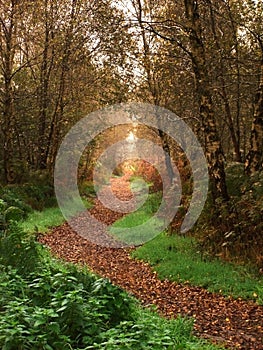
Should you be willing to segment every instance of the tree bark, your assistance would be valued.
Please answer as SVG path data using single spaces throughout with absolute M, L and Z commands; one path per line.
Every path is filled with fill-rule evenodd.
M 185 10 L 185 14 L 187 22 L 187 29 L 189 37 L 190 55 L 195 76 L 197 94 L 199 99 L 199 107 L 201 120 L 205 137 L 205 152 L 207 160 L 211 184 L 211 188 L 214 201 L 219 198 L 225 201 L 229 199 L 225 180 L 225 176 L 223 156 L 222 148 L 217 130 L 212 102 L 211 86 L 206 65 L 205 49 L 202 39 L 202 29 L 200 21 L 198 6 L 198 1 L 192 0 L 184 0 Z
M 233 119 L 229 100 L 226 87 L 225 74 L 224 76 L 225 69 L 222 58 L 222 52 L 217 33 L 216 28 L 216 22 L 212 3 L 209 0 L 210 13 L 212 30 L 215 42 L 216 48 L 220 55 L 218 69 L 218 77 L 221 84 L 221 96 L 223 100 L 226 118 L 234 150 L 235 160 L 236 161 L 241 163 L 242 159 L 240 149 L 240 144 L 239 129 L 235 130 L 234 120 Z
M 50 42 L 50 33 L 51 35 L 50 21 L 48 9 L 48 4 L 49 0 L 45 0 L 45 9 L 44 17 L 45 33 L 43 53 L 41 65 L 40 80 L 39 103 L 39 113 L 38 122 L 39 120 L 38 129 L 38 144 L 37 167 L 38 169 L 42 170 L 47 168 L 47 157 L 46 153 L 47 143 L 47 119 L 48 115 L 49 93 L 49 86 L 51 70 L 52 62 L 53 57 L 49 58 Z
M 13 72 L 14 60 L 15 50 L 14 52 L 16 30 L 15 21 L 16 10 L 17 4 L 15 0 L 11 1 L 10 17 L 9 18 L 9 24 L 6 24 L 2 18 L 1 23 L 3 36 L 4 48 L 2 54 L 3 78 L 4 78 L 3 93 L 3 119 L 2 123 L 3 141 L 3 155 L 4 177 L 5 182 L 8 183 L 13 182 L 14 176 L 12 169 L 13 151 L 13 146 L 14 142 L 13 138 L 14 132 L 13 93 L 12 84 Z
M 261 59 L 260 74 L 260 80 L 258 90 L 255 98 L 254 111 L 254 116 L 252 126 L 250 141 L 250 149 L 246 158 L 245 167 L 245 171 L 249 176 L 257 171 L 262 171 L 263 167 L 263 58 Z M 262 51 L 263 49 L 263 42 L 262 44 Z

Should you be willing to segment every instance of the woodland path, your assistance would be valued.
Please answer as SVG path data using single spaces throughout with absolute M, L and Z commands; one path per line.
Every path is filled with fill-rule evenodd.
M 179 284 L 166 280 L 160 280 L 157 275 L 148 264 L 131 258 L 129 254 L 132 248 L 109 248 L 93 244 L 76 233 L 66 223 L 59 227 L 54 228 L 52 232 L 41 237 L 40 242 L 48 246 L 55 255 L 63 259 L 71 262 L 85 264 L 98 275 L 108 278 L 112 283 L 121 287 L 139 299 L 143 305 L 156 305 L 158 312 L 167 317 L 175 317 L 179 314 L 194 317 L 195 321 L 194 329 L 196 334 L 204 338 L 208 338 L 217 343 L 222 343 L 230 349 L 257 350 L 263 349 L 263 307 L 251 302 L 226 298 L 219 294 L 211 293 L 200 287 L 195 287 L 185 284 Z M 122 215 L 106 208 L 95 198 L 95 205 L 90 211 L 95 217 L 109 225 Z M 128 177 L 112 179 L 112 189 L 120 199 L 129 199 L 130 195 Z M 102 239 L 107 239 L 107 234 L 102 232 Z

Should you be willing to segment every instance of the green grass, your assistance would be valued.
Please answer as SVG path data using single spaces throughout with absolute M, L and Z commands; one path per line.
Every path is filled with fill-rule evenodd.
M 109 231 L 113 236 L 126 243 L 132 245 L 139 245 L 144 242 L 150 240 L 153 236 L 153 231 L 157 230 L 158 233 L 158 227 L 162 227 L 163 221 L 156 217 L 152 218 L 153 214 L 157 211 L 160 205 L 162 197 L 160 193 L 148 194 L 147 199 L 143 205 L 135 211 L 129 214 L 118 220 L 110 227 Z M 145 224 L 147 224 L 137 229 L 136 227 Z M 135 228 L 132 230 L 126 230 L 128 229 Z
M 13 223 L 0 239 L 0 349 L 32 349 L 47 350 L 58 349 L 72 349 L 79 350 L 96 349 L 115 350 L 119 349 L 158 350 L 162 349 L 217 350 L 221 348 L 193 335 L 193 319 L 183 318 L 179 315 L 175 320 L 168 320 L 159 316 L 156 312 L 142 308 L 136 300 L 124 291 L 113 285 L 107 279 L 99 278 L 85 268 L 53 259 L 47 249 L 32 240 L 34 236 L 30 235 L 28 240 L 25 233 Z
M 42 211 L 34 211 L 28 215 L 27 219 L 19 224 L 19 225 L 25 232 L 30 233 L 39 232 L 44 233 L 51 229 L 53 227 L 61 225 L 65 220 L 59 208 L 55 207 L 56 208 L 47 208 Z
M 138 248 L 133 253 L 133 257 L 149 262 L 158 273 L 159 277 L 162 279 L 168 278 L 169 280 L 203 287 L 212 292 L 219 292 L 228 296 L 230 295 L 236 298 L 240 297 L 246 299 L 256 300 L 259 304 L 263 304 L 263 279 L 255 276 L 248 267 L 235 265 L 218 260 L 204 260 L 198 250 L 196 241 L 192 238 L 175 235 L 169 236 L 163 233 L 157 237 Z
M 145 243 L 133 252 L 133 257 L 149 262 L 158 273 L 159 277 L 163 279 L 167 278 L 180 283 L 189 283 L 192 285 L 203 287 L 212 292 L 218 292 L 224 295 L 254 300 L 263 305 L 263 279 L 254 275 L 252 269 L 246 266 L 240 266 L 228 263 L 218 259 L 212 259 L 204 258 L 199 251 L 197 243 L 194 238 L 180 236 L 175 234 L 169 235 L 162 233 L 153 239 L 147 241 L 147 232 L 141 232 L 138 228 L 138 237 L 143 237 Z M 136 211 L 125 216 L 113 224 L 110 232 L 127 243 L 132 242 L 133 237 L 129 238 L 129 228 L 134 227 L 149 222 L 149 220 L 159 207 L 161 199 L 161 193 L 155 193 L 149 195 L 147 200 L 142 207 Z M 117 228 L 122 228 L 118 234 L 113 230 Z M 126 235 L 125 228 L 128 233 Z
M 19 225 L 24 231 L 28 233 L 32 233 L 39 232 L 44 233 L 56 226 L 58 226 L 65 222 L 65 219 L 62 214 L 59 208 L 60 207 L 53 207 L 49 208 L 45 208 L 44 210 L 40 211 L 34 211 L 28 214 L 28 217 L 23 221 L 19 223 Z M 85 200 L 83 200 L 85 207 L 88 208 L 92 207 L 92 205 L 89 201 Z

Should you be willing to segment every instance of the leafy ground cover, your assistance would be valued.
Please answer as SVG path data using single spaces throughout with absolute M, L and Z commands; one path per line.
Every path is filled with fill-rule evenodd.
M 194 237 L 186 237 L 175 234 L 169 235 L 164 232 L 157 237 L 138 248 L 132 253 L 132 257 L 144 260 L 150 264 L 158 274 L 161 279 L 167 278 L 174 281 L 203 287 L 212 292 L 219 292 L 227 296 L 232 296 L 236 298 L 241 298 L 254 300 L 261 304 L 263 303 L 263 278 L 256 274 L 251 267 L 232 264 L 218 259 L 211 259 L 200 250 L 197 242 Z M 140 225 L 148 220 L 155 213 L 159 206 L 161 198 L 161 193 L 153 193 L 148 196 L 147 201 L 136 211 L 124 216 L 112 224 L 113 228 L 118 227 L 127 228 Z
M 193 237 L 186 237 L 176 234 L 171 235 L 164 232 L 137 249 L 131 254 L 135 258 L 141 259 L 149 263 L 158 273 L 159 277 L 163 279 L 167 278 L 178 283 L 189 283 L 192 285 L 201 286 L 212 292 L 219 292 L 227 296 L 232 296 L 236 298 L 240 298 L 255 300 L 262 305 L 263 301 L 263 278 L 258 275 L 252 267 L 245 266 L 229 263 L 216 258 L 212 259 L 200 249 L 198 241 Z M 162 197 L 161 192 L 150 193 L 144 204 L 136 211 L 126 215 L 115 221 L 111 226 L 110 232 L 114 232 L 113 228 L 128 228 L 138 226 L 148 221 L 159 208 Z M 123 236 L 119 237 L 127 239 L 124 231 Z M 131 187 L 135 187 L 132 181 Z
M 45 209 L 41 212 L 28 210 L 26 220 L 21 223 L 21 219 L 24 215 L 22 200 L 17 201 L 21 208 L 13 206 L 16 202 L 14 195 L 11 208 L 2 198 L 0 205 L 0 284 L 1 293 L 0 298 L 0 348 L 4 350 L 24 350 L 28 349 L 39 350 L 122 349 L 194 349 L 215 350 L 220 348 L 196 337 L 193 332 L 193 318 L 179 316 L 175 319 L 169 320 L 159 316 L 156 312 L 142 308 L 136 299 L 126 292 L 113 284 L 107 279 L 98 277 L 82 266 L 64 262 L 51 256 L 47 249 L 37 242 L 35 236 L 38 230 L 47 230 L 52 226 L 61 223 L 63 219 L 57 208 Z M 70 249 L 75 249 L 73 244 Z
M 222 295 L 209 292 L 203 288 L 174 282 L 167 279 L 161 280 L 156 272 L 152 270 L 150 265 L 142 261 L 132 259 L 130 255 L 131 249 L 116 249 L 94 244 L 72 231 L 68 225 L 64 224 L 41 238 L 41 243 L 49 247 L 54 255 L 64 260 L 86 265 L 99 275 L 109 279 L 114 284 L 134 295 L 146 306 L 155 305 L 159 313 L 168 318 L 180 316 L 194 318 L 194 333 L 202 337 L 211 339 L 218 343 L 222 343 L 230 347 L 245 350 L 258 350 L 262 348 L 263 330 L 262 324 L 263 308 L 252 302 L 225 297 Z M 102 216 L 110 218 L 104 211 Z M 92 210 L 100 210 L 96 205 Z
M 25 233 L 22 229 L 11 223 L 17 213 L 14 206 L 10 212 L 6 202 L 2 201 L 1 238 L 0 242 L 1 258 L 0 267 L 2 272 L 0 282 L 3 292 L 0 307 L 0 345 L 4 349 L 114 349 L 215 349 L 219 348 L 203 339 L 208 338 L 214 342 L 233 348 L 245 350 L 258 350 L 262 348 L 263 331 L 262 322 L 263 308 L 254 303 L 212 293 L 201 287 L 192 286 L 189 282 L 185 283 L 179 274 L 181 284 L 168 279 L 161 279 L 148 263 L 132 258 L 130 254 L 138 254 L 130 249 L 117 249 L 95 245 L 74 233 L 66 223 L 39 237 L 41 244 L 48 245 L 54 255 L 76 264 L 67 264 L 51 257 L 43 246 L 36 243 L 34 235 Z M 164 245 L 166 251 L 174 253 L 179 250 L 181 255 L 186 251 L 190 252 L 191 258 L 198 256 L 194 242 L 187 240 L 175 243 L 169 240 L 175 237 L 155 237 L 161 255 Z M 109 226 L 117 220 L 121 220 L 121 225 L 126 225 L 124 216 L 104 208 L 99 201 L 95 200 L 91 213 Z M 139 211 L 140 220 L 146 215 L 155 210 L 156 197 L 155 193 Z M 115 178 L 115 189 L 121 197 L 130 196 L 125 190 L 129 187 L 126 180 Z M 130 293 L 151 309 L 153 304 L 161 317 L 155 312 L 141 308 Z M 88 267 L 104 278 L 99 278 L 82 268 L 77 267 L 77 262 Z M 157 241 L 166 238 L 168 246 Z M 72 325 L 74 317 L 77 317 L 76 326 Z M 191 262 L 186 256 L 188 270 Z M 101 238 L 107 239 L 107 231 Z M 48 215 L 44 210 L 43 216 Z
M 194 238 L 186 237 L 175 235 L 169 236 L 162 232 L 158 237 L 138 248 L 131 254 L 134 257 L 150 263 L 161 279 L 167 279 L 181 283 L 191 283 L 189 284 L 203 287 L 212 292 L 218 292 L 228 296 L 232 296 L 236 298 L 241 298 L 254 300 L 263 305 L 263 278 L 254 274 L 249 267 L 230 264 L 217 259 L 212 259 L 204 258 L 198 249 L 198 245 Z
M 66 221 L 62 214 L 60 209 L 57 207 L 51 207 L 49 208 L 45 208 L 41 211 L 35 210 L 29 213 L 25 219 L 18 224 L 25 232 L 32 233 L 44 233 L 48 231 L 52 228 L 60 225 Z M 87 209 L 92 207 L 92 203 L 86 199 L 83 199 L 84 204 Z
M 198 247 L 197 243 L 193 237 L 184 237 L 177 235 L 167 235 L 162 232 L 158 237 L 138 248 L 132 253 L 133 257 L 149 262 L 158 273 L 159 277 L 163 279 L 167 278 L 180 283 L 187 282 L 191 284 L 203 287 L 213 292 L 219 292 L 225 295 L 231 295 L 236 298 L 240 297 L 255 300 L 262 304 L 263 302 L 263 279 L 255 276 L 248 267 L 236 265 L 224 262 L 218 259 L 211 259 L 203 256 Z M 42 211 L 34 211 L 28 214 L 27 218 L 19 224 L 24 231 L 29 233 L 38 232 L 44 233 L 52 228 L 61 224 L 65 221 L 59 208 L 54 207 L 52 208 L 47 208 Z M 152 193 L 149 197 L 145 204 L 135 212 L 125 216 L 113 223 L 112 227 L 129 227 L 136 226 L 147 221 L 152 214 L 157 210 L 160 199 L 160 194 Z
M 41 184 L 27 183 L 29 184 L 17 185 L 10 185 L 3 187 L 0 186 L 0 198 L 9 206 L 14 206 L 22 210 L 25 218 L 27 214 L 33 210 L 37 210 L 41 211 L 45 208 L 50 207 L 57 205 L 56 199 L 54 194 L 54 190 L 52 185 L 47 183 Z
M 263 330 L 263 308 L 254 302 L 230 297 L 225 297 L 220 293 L 212 293 L 201 287 L 194 286 L 189 283 L 178 283 L 168 279 L 160 279 L 158 275 L 147 262 L 131 258 L 134 250 L 130 249 L 117 249 L 103 246 L 107 241 L 107 232 L 101 232 L 95 226 L 93 231 L 102 235 L 101 245 L 97 245 L 74 233 L 66 223 L 47 234 L 41 237 L 40 241 L 51 249 L 53 254 L 65 260 L 89 266 L 94 272 L 109 279 L 112 283 L 121 287 L 134 295 L 146 306 L 155 305 L 159 313 L 168 318 L 181 316 L 194 319 L 194 334 L 223 344 L 231 348 L 246 350 L 258 350 L 262 348 Z M 125 223 L 124 216 L 104 207 L 99 201 L 95 200 L 91 213 L 99 220 L 110 226 L 118 219 Z M 128 191 L 129 185 L 124 178 L 117 178 L 113 180 L 111 189 L 123 200 L 130 195 Z M 198 345 L 200 349 L 204 349 L 203 345 Z
M 167 320 L 148 310 L 142 309 L 136 300 L 118 287 L 114 286 L 106 279 L 97 277 L 86 269 L 72 264 L 65 263 L 51 257 L 47 250 L 32 239 L 32 235 L 27 235 L 17 226 L 13 224 L 6 230 L 1 230 L 0 251 L 0 286 L 1 290 L 0 303 L 0 347 L 5 350 L 13 350 L 36 349 L 40 350 L 89 349 L 202 349 L 212 350 L 220 348 L 195 337 L 193 333 L 193 320 L 180 317 L 174 320 Z

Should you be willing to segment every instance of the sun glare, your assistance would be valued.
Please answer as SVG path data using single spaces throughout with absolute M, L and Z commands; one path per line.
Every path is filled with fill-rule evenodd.
M 126 139 L 130 142 L 134 142 L 136 138 L 133 132 L 131 131 L 130 131 Z

